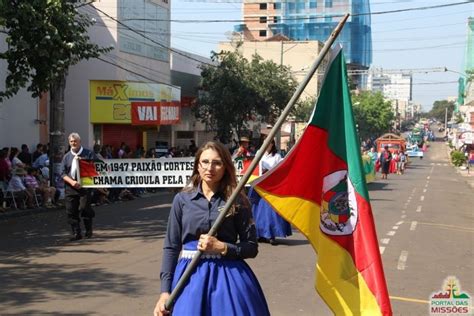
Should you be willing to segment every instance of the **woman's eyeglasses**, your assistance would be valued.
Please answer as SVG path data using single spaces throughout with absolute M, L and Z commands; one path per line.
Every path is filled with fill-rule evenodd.
M 200 166 L 205 169 L 210 168 L 212 168 L 219 169 L 223 167 L 223 162 L 219 160 L 214 160 L 210 161 L 210 160 L 205 159 L 200 161 Z

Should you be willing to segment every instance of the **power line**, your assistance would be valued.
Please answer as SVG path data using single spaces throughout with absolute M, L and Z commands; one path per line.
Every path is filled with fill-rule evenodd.
M 383 86 L 403 86 L 422 85 L 434 85 L 445 84 L 449 84 L 458 83 L 458 81 L 440 81 L 438 82 L 422 82 L 418 83 L 414 82 L 410 83 L 388 83 Z
M 77 9 L 84 6 L 88 5 L 96 1 L 94 0 L 93 0 L 89 2 L 85 2 L 80 4 L 74 7 Z
M 138 32 L 143 32 L 144 34 L 159 35 L 169 35 L 177 37 L 191 36 L 188 38 L 184 38 L 190 40 L 199 41 L 196 37 L 206 38 L 210 40 L 215 39 L 222 39 L 222 32 L 195 32 L 191 31 L 187 32 L 182 31 L 164 32 L 158 32 L 148 31 L 140 29 L 140 30 L 137 29 Z M 448 26 L 459 25 L 465 25 L 464 21 L 463 23 L 439 24 L 420 27 L 405 28 L 401 29 L 380 31 L 372 30 L 371 33 L 374 34 L 390 32 L 394 32 L 402 30 L 406 30 L 423 29 L 427 28 L 431 29 L 435 27 L 439 28 Z M 386 38 L 382 40 L 372 40 L 373 43 L 383 42 L 400 41 L 421 41 L 432 40 L 433 38 L 426 37 L 420 38 L 411 38 L 407 37 L 405 38 Z M 93 25 L 108 28 L 112 28 L 120 30 L 127 29 L 120 26 L 116 27 L 108 25 L 103 22 L 97 22 Z M 465 35 L 454 34 L 453 36 L 435 37 L 434 39 L 456 38 L 459 37 L 465 38 Z M 217 43 L 222 41 L 216 41 L 212 43 Z M 355 32 L 356 35 L 360 32 Z
M 95 58 L 103 62 L 114 66 L 130 73 L 142 78 L 146 79 L 151 82 L 159 84 L 162 84 L 175 87 L 180 88 L 180 87 L 172 85 L 168 83 L 162 82 L 148 77 L 129 69 L 122 66 L 118 64 L 107 60 L 100 57 L 97 57 Z
M 117 55 L 108 53 L 106 56 L 113 60 L 114 59 L 116 59 L 121 63 L 127 64 L 133 67 L 134 66 L 141 68 L 140 72 L 141 71 L 150 75 L 153 76 L 157 75 L 157 76 L 161 77 L 165 80 L 169 80 L 171 78 L 170 74 L 165 73 L 158 70 L 154 70 L 152 69 L 148 66 L 134 62 L 130 60 L 123 58 Z
M 217 19 L 207 20 L 201 20 L 191 19 L 187 20 L 183 19 L 160 19 L 138 18 L 123 19 L 123 21 L 155 21 L 162 22 L 185 23 L 240 23 L 257 21 L 261 20 L 259 16 L 254 17 L 249 17 L 245 19 L 231 19 L 221 20 Z M 473 0 L 467 1 L 452 3 L 437 5 L 410 8 L 391 10 L 382 11 L 351 14 L 352 17 L 363 16 L 377 15 L 397 13 L 415 11 L 421 11 L 462 5 L 467 4 L 474 3 Z M 285 18 L 281 18 L 281 21 L 291 21 L 308 20 L 319 17 L 343 17 L 345 14 L 323 14 L 319 15 L 311 15 L 311 17 L 301 17 Z

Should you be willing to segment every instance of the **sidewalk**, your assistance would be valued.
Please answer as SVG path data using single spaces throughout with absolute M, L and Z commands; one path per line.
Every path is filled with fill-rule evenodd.
M 12 218 L 36 214 L 48 212 L 59 212 L 64 211 L 64 207 L 53 208 L 37 207 L 38 208 L 27 209 L 21 210 L 23 209 L 8 209 L 4 212 L 0 212 L 0 221 Z
M 59 206 L 61 207 L 53 208 L 37 207 L 37 208 L 21 210 L 19 209 L 8 209 L 4 212 L 0 212 L 0 221 L 7 220 L 7 219 L 44 213 L 49 212 L 65 212 L 65 206 Z M 141 199 L 156 196 L 169 194 L 169 191 L 162 191 L 158 190 L 157 192 L 153 193 L 146 193 L 141 196 L 135 199 Z M 108 204 L 103 204 L 99 206 L 92 205 L 93 208 L 99 208 L 105 205 L 110 205 Z M 110 204 L 115 204 L 120 203 L 127 202 L 129 201 L 124 200 L 122 201 L 118 201 Z
M 471 166 L 471 170 L 465 169 L 465 170 L 455 167 L 454 167 L 459 174 L 463 176 L 463 178 L 470 187 L 474 189 L 474 171 L 472 167 Z
M 472 165 L 470 170 L 465 167 L 456 167 L 451 163 L 450 154 L 450 150 L 449 146 L 446 146 L 447 150 L 448 161 L 449 161 L 451 165 L 456 171 L 456 172 L 460 174 L 468 185 L 469 186 L 473 189 L 474 189 L 474 165 L 473 167 Z

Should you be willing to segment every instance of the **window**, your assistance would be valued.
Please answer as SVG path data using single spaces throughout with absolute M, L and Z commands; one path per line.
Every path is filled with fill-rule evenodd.
M 267 4 L 265 3 L 260 3 L 260 10 L 266 10 L 267 8 Z
M 274 9 L 277 10 L 281 10 L 281 3 L 279 2 L 275 2 L 274 5 Z
M 267 21 L 267 17 L 260 17 L 259 20 L 260 23 L 266 23 Z
M 290 12 L 294 12 L 296 7 L 295 3 L 293 2 L 288 2 L 287 5 L 288 9 Z
M 259 32 L 259 36 L 262 37 L 266 37 L 267 35 L 267 31 L 265 30 L 260 30 Z
M 273 17 L 273 22 L 275 23 L 279 23 L 279 18 L 276 16 Z
M 301 1 L 297 1 L 296 3 L 296 7 L 297 13 L 302 13 L 305 9 L 305 2 Z
M 310 1 L 309 4 L 309 8 L 312 9 L 313 9 L 317 8 L 317 2 L 315 1 Z
M 333 6 L 333 1 L 331 0 L 325 0 L 325 7 L 330 8 L 334 7 Z

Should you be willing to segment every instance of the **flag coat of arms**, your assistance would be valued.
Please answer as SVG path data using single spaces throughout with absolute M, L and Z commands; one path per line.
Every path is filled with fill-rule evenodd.
M 295 226 L 307 237 L 317 254 L 316 277 L 316 289 L 331 310 L 337 315 L 392 315 L 391 307 L 383 270 L 362 162 L 358 138 L 353 115 L 345 61 L 341 48 L 333 50 L 324 82 L 314 111 L 305 131 L 297 143 L 280 164 L 253 183 L 255 190 L 283 217 Z

